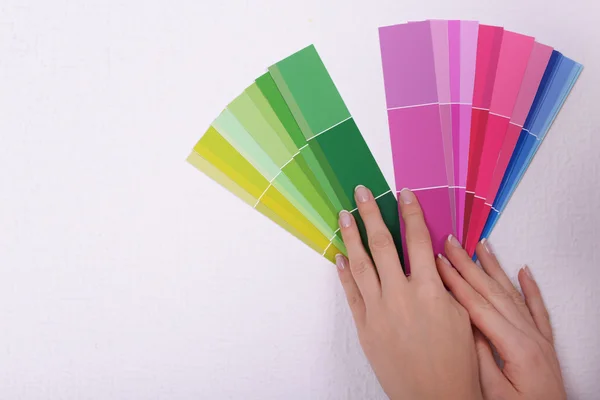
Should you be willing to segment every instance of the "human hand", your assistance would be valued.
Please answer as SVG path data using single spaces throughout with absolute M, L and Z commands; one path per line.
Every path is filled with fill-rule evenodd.
M 359 185 L 355 193 L 358 209 L 366 227 L 373 262 L 362 244 L 358 229 L 352 214 L 344 211 L 340 213 L 340 227 L 344 242 L 348 250 L 349 260 L 341 255 L 336 256 L 339 275 L 356 325 L 361 345 L 387 395 L 392 399 L 428 400 L 453 399 L 468 400 L 482 398 L 478 374 L 477 358 L 471 324 L 467 312 L 445 289 L 436 269 L 436 263 L 428 230 L 420 207 L 414 194 L 406 189 L 401 192 L 400 203 L 412 273 L 410 279 L 404 275 L 392 237 L 383 221 L 377 204 L 369 190 Z
M 446 246 L 446 253 L 454 269 L 446 259 L 440 258 L 437 263 L 439 273 L 444 283 L 452 292 L 456 298 L 467 310 L 473 323 L 480 330 L 475 332 L 475 337 L 480 370 L 481 385 L 485 399 L 493 399 L 561 400 L 566 399 L 566 395 L 558 359 L 553 344 L 553 335 L 548 313 L 536 283 L 527 267 L 519 270 L 518 278 L 525 298 L 518 292 L 500 266 L 488 242 L 484 241 L 477 246 L 477 255 L 483 269 L 478 268 L 455 238 L 449 237 Z M 501 370 L 496 363 L 489 343 L 485 336 L 489 339 L 504 362 L 504 366 Z

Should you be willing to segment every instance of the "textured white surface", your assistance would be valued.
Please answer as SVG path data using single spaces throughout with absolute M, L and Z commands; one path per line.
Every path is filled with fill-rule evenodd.
M 600 272 L 600 128 L 600 36 L 597 1 L 506 0 L 338 1 L 308 0 L 301 1 L 251 0 L 229 1 L 3 0 L 0 5 L 0 394 L 3 399 L 373 399 L 384 398 L 362 354 L 332 266 L 184 162 L 189 150 L 217 113 L 267 66 L 308 44 L 315 43 L 390 182 L 392 177 L 376 26 L 426 18 L 477 19 L 538 37 L 584 64 L 585 70 L 492 238 L 505 267 L 513 277 L 521 263 L 529 263 L 541 285 L 553 319 L 560 356 L 572 399 L 595 399 L 600 389 L 600 291 L 596 288 Z

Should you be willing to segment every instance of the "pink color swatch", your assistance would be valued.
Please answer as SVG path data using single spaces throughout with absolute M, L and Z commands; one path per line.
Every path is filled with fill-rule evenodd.
M 448 172 L 446 160 L 446 142 L 444 138 L 444 129 L 452 129 L 447 120 L 442 121 L 440 109 L 434 50 L 431 21 L 425 21 L 380 28 L 380 39 L 389 124 L 397 189 L 408 188 L 414 191 L 421 204 L 431 235 L 434 253 L 443 253 L 445 238 L 453 229 L 451 204 L 449 195 Z M 444 96 L 449 97 L 449 77 L 441 88 Z M 439 64 L 438 69 L 448 70 L 448 60 L 445 66 Z M 406 255 L 406 242 L 402 241 Z M 436 46 L 440 44 L 436 38 Z M 435 24 L 433 30 L 438 29 Z
M 473 244 L 479 239 L 488 216 L 491 210 L 491 204 L 495 198 L 499 188 L 520 134 L 549 60 L 553 50 L 551 47 L 535 42 L 528 58 L 527 66 L 512 113 L 510 123 L 504 137 L 502 145 L 497 158 L 487 192 L 484 196 L 483 208 L 475 213 L 475 207 L 471 219 L 471 226 L 469 229 L 469 235 Z
M 452 223 L 452 233 L 456 236 L 456 215 L 455 192 L 453 150 L 452 127 L 451 93 L 450 78 L 449 34 L 448 21 L 444 20 L 431 20 L 430 22 L 433 46 L 433 50 L 439 106 L 446 171 Z
M 463 230 L 468 159 L 471 122 L 471 105 L 473 96 L 479 23 L 474 21 L 449 21 L 449 30 L 452 112 L 452 131 L 453 141 L 456 223 L 456 237 L 462 238 Z
M 481 157 L 476 179 L 474 196 L 465 248 L 469 254 L 473 254 L 479 237 L 472 227 L 477 225 L 479 216 L 482 212 L 492 177 L 509 125 L 533 46 L 535 38 L 505 31 L 503 37 L 495 77 L 493 92 L 491 99 L 487 125 L 483 137 L 483 144 Z
M 466 188 L 463 239 L 463 245 L 466 240 L 478 173 L 484 141 L 484 136 L 488 119 L 500 50 L 504 32 L 503 28 L 486 25 L 479 25 L 475 79 L 473 95 L 472 112 L 468 162 Z

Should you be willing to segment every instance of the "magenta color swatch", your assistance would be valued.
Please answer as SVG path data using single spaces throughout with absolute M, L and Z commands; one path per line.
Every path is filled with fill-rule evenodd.
M 443 252 L 443 239 L 447 235 L 453 231 L 452 211 L 450 201 L 448 173 L 453 171 L 453 162 L 447 163 L 447 159 L 452 153 L 450 107 L 446 113 L 439 108 L 440 96 L 450 101 L 449 57 L 448 56 L 447 21 L 425 21 L 380 28 L 380 38 L 390 133 L 397 191 L 403 188 L 414 190 L 419 200 L 424 199 L 422 205 L 424 214 L 428 216 L 433 243 L 442 243 L 433 247 L 435 252 Z M 439 71 L 443 76 L 438 84 L 435 71 Z M 404 241 L 405 254 L 408 254 Z
M 454 186 L 454 170 L 452 128 L 451 91 L 450 68 L 449 41 L 449 28 L 448 21 L 444 20 L 430 20 L 432 36 L 434 59 L 438 92 L 438 97 L 444 153 L 448 189 L 448 193 L 450 200 L 450 210 L 452 222 L 452 233 L 456 236 L 456 212 Z
M 438 102 L 434 60 L 433 59 L 433 48 L 430 23 L 427 21 L 383 27 L 379 29 L 383 71 L 386 93 L 387 109 L 399 107 L 434 103 Z

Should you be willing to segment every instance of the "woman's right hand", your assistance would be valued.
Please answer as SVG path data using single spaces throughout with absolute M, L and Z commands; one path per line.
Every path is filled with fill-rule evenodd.
M 558 359 L 554 348 L 552 327 L 539 288 L 527 267 L 520 270 L 518 277 L 524 296 L 514 287 L 491 250 L 488 242 L 484 241 L 477 246 L 477 254 L 483 269 L 479 268 L 462 248 L 456 239 L 449 237 L 446 246 L 446 253 L 451 264 L 441 256 L 437 262 L 438 271 L 444 283 L 468 312 L 473 323 L 480 331 L 474 333 L 479 362 L 481 384 L 485 400 L 514 399 L 565 400 L 566 394 Z M 504 363 L 504 367 L 500 369 L 494 358 L 489 342 L 494 346 Z

